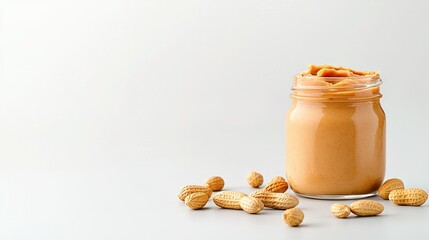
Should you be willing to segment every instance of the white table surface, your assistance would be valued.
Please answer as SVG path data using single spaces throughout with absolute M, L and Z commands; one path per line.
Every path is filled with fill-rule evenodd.
M 205 181 L 205 176 L 209 176 L 207 169 L 200 172 L 196 168 L 192 171 L 167 166 L 154 162 L 150 166 L 138 161 L 125 161 L 119 166 L 88 170 L 81 169 L 50 171 L 36 173 L 26 172 L 2 175 L 0 210 L 1 239 L 181 239 L 230 239 L 234 238 L 247 239 L 310 239 L 314 238 L 327 239 L 362 239 L 371 237 L 371 239 L 425 239 L 429 231 L 426 226 L 429 220 L 429 207 L 428 203 L 420 207 L 397 206 L 378 197 L 369 198 L 382 202 L 386 209 L 381 215 L 374 217 L 355 217 L 352 213 L 348 219 L 336 219 L 329 211 L 330 205 L 336 202 L 349 203 L 353 201 L 337 201 L 315 200 L 298 197 L 300 201 L 298 207 L 304 211 L 305 218 L 301 226 L 293 228 L 286 225 L 282 219 L 282 210 L 264 209 L 260 213 L 252 215 L 240 210 L 221 209 L 214 204 L 211 199 L 203 210 L 192 210 L 176 197 L 184 184 L 198 184 Z M 249 193 L 254 190 L 245 182 L 246 173 L 237 169 L 236 174 L 231 171 L 223 173 L 226 183 L 225 189 Z M 266 177 L 275 176 L 266 172 Z M 290 189 L 286 192 L 292 193 Z

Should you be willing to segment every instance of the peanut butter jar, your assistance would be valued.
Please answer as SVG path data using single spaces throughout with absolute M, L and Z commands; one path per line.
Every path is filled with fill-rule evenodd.
M 347 68 L 324 65 L 320 66 L 310 65 L 306 71 L 294 77 L 291 97 L 292 101 L 286 117 L 286 173 L 287 179 L 293 191 L 301 196 L 322 199 L 353 199 L 373 196 L 383 181 L 385 173 L 385 114 L 380 104 L 380 86 L 382 82 L 378 73 L 369 71 L 358 71 Z

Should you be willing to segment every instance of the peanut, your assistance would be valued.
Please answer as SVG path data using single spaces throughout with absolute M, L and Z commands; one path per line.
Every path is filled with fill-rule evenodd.
M 338 203 L 331 205 L 330 209 L 332 214 L 338 218 L 344 218 L 348 217 L 350 213 L 350 209 L 347 205 L 339 203 Z
M 304 213 L 298 208 L 290 208 L 292 209 L 285 210 L 283 213 L 283 218 L 284 222 L 288 224 L 289 226 L 293 227 L 297 226 L 301 224 L 304 218 Z
M 243 196 L 239 202 L 239 203 L 242 209 L 247 212 L 252 214 L 260 212 L 264 207 L 264 205 L 262 201 L 256 198 L 249 196 Z
M 384 208 L 383 204 L 380 203 L 376 201 L 370 200 L 360 200 L 352 203 L 349 207 L 351 211 L 352 212 L 358 216 L 374 216 L 379 214 L 383 212 Z
M 193 193 L 198 192 L 202 192 L 206 193 L 209 198 L 210 198 L 213 191 L 212 189 L 204 186 L 192 185 L 188 185 L 184 187 L 183 187 L 180 192 L 178 196 L 180 200 L 184 201 L 187 196 Z
M 272 178 L 270 182 L 282 181 L 286 182 L 285 178 L 284 178 L 280 176 L 274 176 L 276 177 Z
M 242 209 L 240 205 L 240 200 L 244 197 L 248 195 L 240 192 L 226 191 L 217 194 L 213 197 L 213 202 L 218 206 L 222 208 L 231 209 Z
M 397 205 L 415 206 L 419 206 L 425 203 L 428 198 L 428 194 L 422 189 L 410 188 L 412 189 L 397 189 L 390 192 L 389 196 L 389 200 L 393 203 Z
M 257 188 L 263 184 L 263 177 L 260 173 L 256 172 L 251 172 L 247 177 L 247 181 L 249 185 L 255 188 Z
M 394 190 L 399 189 L 404 189 L 404 184 L 400 179 L 396 178 L 391 178 L 393 179 L 389 179 L 386 181 L 379 187 L 378 191 L 378 195 L 382 198 L 386 200 L 389 199 L 389 193 Z
M 197 192 L 195 193 L 189 194 L 185 199 L 185 204 L 192 209 L 194 209 L 194 210 L 203 208 L 206 204 L 208 202 L 209 198 L 207 194 L 203 192 Z
M 210 188 L 214 191 L 219 191 L 223 189 L 225 183 L 223 178 L 219 176 L 212 176 L 214 177 L 210 177 L 205 183 L 205 187 L 206 186 Z
M 250 196 L 260 199 L 263 203 L 265 207 L 267 207 L 277 209 L 281 209 L 283 210 L 296 207 L 299 203 L 299 200 L 295 197 L 286 193 L 279 193 L 271 192 L 264 190 L 258 190 L 254 192 L 253 192 Z
M 288 184 L 287 182 L 282 180 L 277 180 L 279 181 L 272 181 L 264 187 L 264 190 L 272 192 L 284 193 L 288 188 Z

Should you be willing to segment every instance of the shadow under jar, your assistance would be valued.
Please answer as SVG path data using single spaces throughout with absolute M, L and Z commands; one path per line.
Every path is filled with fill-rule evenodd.
M 292 190 L 301 196 L 320 199 L 354 199 L 368 197 L 374 195 L 384 179 L 385 171 L 385 114 L 380 104 L 380 86 L 382 82 L 378 74 L 369 76 L 333 77 L 304 76 L 298 75 L 294 78 L 291 97 L 292 102 L 286 117 L 286 175 Z

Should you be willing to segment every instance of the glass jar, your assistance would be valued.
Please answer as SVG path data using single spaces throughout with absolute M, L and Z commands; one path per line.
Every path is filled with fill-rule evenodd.
M 294 78 L 291 97 L 292 102 L 286 117 L 286 176 L 292 190 L 299 195 L 306 197 L 324 199 L 353 199 L 366 197 L 374 195 L 383 181 L 385 173 L 385 114 L 380 104 L 381 95 L 379 90 L 382 82 L 379 76 L 335 77 L 302 76 L 298 75 Z

